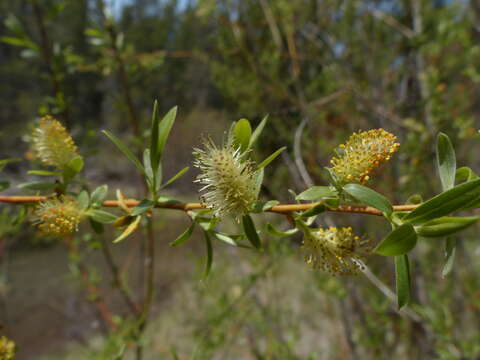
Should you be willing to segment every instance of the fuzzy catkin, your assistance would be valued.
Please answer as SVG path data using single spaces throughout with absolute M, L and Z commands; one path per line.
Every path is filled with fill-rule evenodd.
M 305 261 L 314 268 L 322 270 L 334 275 L 356 275 L 361 268 L 361 261 L 370 252 L 369 241 L 361 238 L 353 233 L 351 227 L 338 228 L 336 227 L 312 229 L 305 233 L 303 241 L 302 248 L 305 253 Z
M 38 128 L 35 129 L 32 136 L 32 145 L 37 158 L 40 159 L 43 164 L 56 167 L 60 170 L 65 170 L 73 159 L 79 156 L 77 152 L 77 147 L 72 138 L 64 126 L 57 120 L 50 116 L 45 116 L 40 121 Z
M 233 141 L 229 140 L 222 147 L 218 147 L 209 139 L 204 141 L 204 149 L 194 149 L 195 162 L 194 166 L 200 169 L 201 173 L 197 177 L 195 181 L 205 186 L 199 190 L 203 193 L 201 198 L 207 207 L 214 210 L 214 215 L 221 218 L 227 216 L 232 216 L 237 219 L 243 215 L 248 214 L 257 200 L 258 194 L 257 174 L 254 168 L 254 163 L 245 158 L 246 154 L 240 152 L 240 148 L 235 148 Z
M 365 184 L 370 178 L 370 174 L 383 163 L 389 160 L 394 153 L 398 150 L 400 144 L 395 142 L 397 137 L 383 129 L 373 129 L 375 130 L 362 131 L 352 134 L 349 138 L 346 143 L 339 146 L 338 156 L 332 158 L 330 162 L 333 166 L 330 169 L 339 184 L 342 185 L 349 183 L 356 183 Z
M 78 226 L 84 215 L 84 210 L 80 208 L 80 205 L 75 198 L 67 196 L 62 196 L 59 198 L 52 198 L 40 203 L 35 212 L 38 224 L 38 228 L 42 234 L 62 237 L 73 233 L 78 230 Z

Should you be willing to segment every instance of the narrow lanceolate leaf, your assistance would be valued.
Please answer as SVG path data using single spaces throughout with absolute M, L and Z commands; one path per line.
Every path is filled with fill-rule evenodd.
M 260 249 L 261 247 L 261 242 L 259 237 L 252 219 L 250 215 L 246 215 L 244 216 L 243 217 L 243 229 L 244 227 L 245 234 L 250 242 L 255 248 Z
M 86 215 L 90 217 L 94 220 L 100 223 L 106 223 L 104 224 L 113 223 L 117 218 L 118 217 L 114 215 L 102 210 L 91 209 L 87 211 Z
M 357 184 L 348 184 L 343 187 L 344 191 L 362 203 L 373 207 L 379 210 L 388 215 L 390 215 L 393 211 L 392 206 L 386 197 L 371 189 L 361 185 Z
M 177 237 L 177 239 L 170 243 L 170 246 L 175 247 L 173 246 L 178 246 L 186 242 L 191 236 L 193 232 L 195 225 L 195 223 L 192 223 L 181 235 Z
M 269 164 L 285 150 L 286 150 L 287 147 L 284 146 L 273 153 L 259 164 L 259 165 L 256 167 L 260 169 L 265 167 Z
M 44 182 L 29 182 L 27 183 L 23 183 L 18 185 L 18 187 L 24 189 L 42 191 L 53 190 L 58 185 L 54 183 Z
M 185 167 L 176 174 L 171 178 L 164 184 L 160 187 L 163 188 L 173 183 L 174 182 L 186 173 L 189 169 L 189 167 Z
M 471 217 L 442 217 L 428 222 L 416 228 L 417 234 L 423 237 L 443 237 L 448 236 L 461 231 L 472 225 L 480 219 L 480 216 L 475 216 Z
M 440 194 L 425 202 L 406 216 L 404 220 L 409 222 L 414 225 L 419 225 L 431 220 L 447 215 L 455 211 L 463 208 L 473 200 L 480 196 L 480 179 L 476 179 L 456 186 L 453 188 L 441 194 Z
M 442 272 L 442 277 L 445 277 L 452 271 L 455 259 L 456 249 L 456 240 L 452 238 L 447 238 L 447 239 L 445 243 L 445 259 L 446 259 Z
M 159 128 L 160 118 L 158 112 L 158 102 L 156 99 L 154 102 L 152 114 L 151 134 L 150 143 L 150 149 L 153 149 L 150 152 L 150 162 L 153 169 L 157 169 L 159 164 L 158 142 L 159 138 L 158 133 L 159 135 Z
M 172 127 L 176 118 L 177 112 L 177 106 L 175 106 L 167 113 L 159 124 L 158 137 L 157 149 L 156 150 L 159 161 L 161 160 L 167 140 Z M 153 147 L 150 151 L 154 151 Z
M 453 188 L 455 182 L 456 166 L 456 161 L 455 152 L 452 144 L 448 136 L 443 133 L 439 133 L 437 139 L 437 147 L 436 156 L 438 169 L 442 185 L 443 191 Z
M 252 136 L 252 131 L 250 123 L 247 119 L 241 119 L 234 125 L 233 132 L 236 146 L 240 146 L 240 151 L 243 152 L 247 150 L 250 142 L 251 134 Z
M 148 148 L 144 150 L 143 155 L 143 164 L 145 172 L 145 173 L 146 180 L 150 187 L 151 186 L 155 183 L 155 178 L 152 166 L 151 159 L 151 155 L 150 148 L 149 150 Z
M 396 256 L 405 254 L 409 251 L 415 247 L 417 240 L 417 235 L 412 225 L 408 223 L 405 223 L 391 232 L 388 236 L 379 243 L 374 250 L 374 252 L 381 255 L 390 256 Z
M 116 137 L 108 131 L 106 130 L 102 130 L 102 131 L 117 147 L 136 167 L 142 174 L 145 174 L 145 171 L 142 165 L 135 155 L 129 150 L 127 146 Z
M 326 208 L 327 207 L 323 204 L 319 204 L 304 212 L 299 216 L 302 218 L 306 218 L 310 217 L 315 216 L 324 212 L 325 212 Z
M 134 221 L 131 222 L 122 233 L 121 235 L 116 238 L 116 239 L 112 242 L 117 243 L 123 240 L 130 235 L 138 228 L 141 218 L 141 216 L 137 216 Z
M 395 256 L 395 267 L 396 281 L 397 303 L 398 309 L 400 309 L 408 304 L 410 300 L 410 296 L 411 282 L 409 264 L 409 260 L 407 255 Z
M 206 244 L 207 256 L 205 268 L 204 277 L 208 277 L 209 273 L 210 273 L 213 261 L 213 250 L 212 243 L 209 232 L 208 231 L 204 231 L 204 236 Z
M 335 188 L 328 186 L 313 186 L 299 194 L 296 198 L 296 200 L 317 201 L 326 198 L 333 198 L 338 197 L 338 193 Z
M 132 209 L 131 214 L 133 216 L 137 216 L 142 214 L 150 210 L 155 206 L 155 202 L 149 199 L 143 199 L 139 204 Z
M 273 236 L 278 237 L 285 237 L 290 236 L 298 232 L 298 229 L 296 228 L 284 231 L 279 230 L 272 225 L 271 223 L 267 223 L 266 227 L 266 231 Z
M 28 174 L 40 176 L 60 176 L 63 174 L 59 172 L 40 170 L 30 170 L 26 172 L 28 173 Z
M 262 120 L 260 123 L 253 132 L 250 138 L 249 147 L 249 148 L 253 146 L 258 139 L 262 132 L 268 120 L 268 115 L 266 115 Z

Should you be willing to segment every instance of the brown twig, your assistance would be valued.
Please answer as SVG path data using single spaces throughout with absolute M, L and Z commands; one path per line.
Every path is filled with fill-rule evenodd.
M 313 202 L 315 203 L 292 204 L 282 204 L 274 206 L 267 210 L 267 212 L 278 213 L 283 214 L 298 211 L 306 211 L 322 203 L 320 202 Z M 367 214 L 371 215 L 382 216 L 382 212 L 370 206 L 354 205 L 342 205 L 335 209 L 329 208 L 325 209 L 332 212 L 355 213 Z M 156 208 L 171 209 L 185 211 L 206 209 L 205 204 L 201 203 L 186 203 L 174 201 L 156 204 Z M 49 199 L 45 196 L 0 196 L 0 203 L 9 203 L 20 204 L 37 203 Z M 394 205 L 393 207 L 394 211 L 412 211 L 420 205 Z M 105 207 L 118 207 L 118 201 L 114 200 L 105 200 L 102 205 Z M 129 207 L 134 207 L 138 205 L 140 201 L 133 199 L 128 199 L 123 202 Z

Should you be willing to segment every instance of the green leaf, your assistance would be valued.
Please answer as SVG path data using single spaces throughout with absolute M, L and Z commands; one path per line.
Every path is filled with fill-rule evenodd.
M 437 165 L 442 185 L 443 191 L 453 188 L 455 183 L 456 165 L 456 161 L 455 152 L 452 144 L 448 136 L 443 133 L 439 133 L 437 137 L 437 149 L 436 153 Z
M 306 218 L 318 215 L 319 214 L 325 212 L 326 208 L 326 206 L 322 203 L 323 204 L 319 204 L 304 212 L 300 214 L 301 219 L 302 218 Z
M 145 174 L 145 170 L 140 162 L 134 154 L 129 150 L 127 146 L 116 137 L 108 131 L 106 130 L 102 130 L 102 131 L 117 147 L 136 167 L 144 176 Z
M 280 202 L 276 200 L 270 200 L 266 202 L 261 201 L 257 201 L 253 207 L 254 208 L 250 211 L 254 213 L 259 213 L 267 211 L 273 207 L 274 206 L 278 205 Z
M 473 172 L 471 168 L 467 167 L 461 167 L 456 170 L 455 181 L 457 183 L 464 181 L 470 181 L 478 178 L 478 176 Z
M 328 208 L 333 209 L 337 209 L 340 205 L 340 200 L 337 196 L 337 198 L 327 198 L 323 200 L 323 204 Z
M 335 188 L 328 186 L 312 186 L 298 195 L 295 200 L 318 201 L 325 198 L 334 198 L 338 197 L 338 193 Z
M 442 270 L 442 277 L 445 277 L 452 271 L 454 263 L 456 251 L 456 243 L 455 239 L 451 238 L 447 238 L 445 244 L 445 255 L 446 261 L 444 266 Z
M 132 209 L 131 215 L 133 216 L 137 216 L 142 214 L 150 210 L 155 206 L 155 202 L 149 199 L 143 199 L 139 204 Z
M 30 190 L 43 191 L 47 191 L 54 190 L 57 186 L 59 184 L 54 183 L 44 182 L 26 182 L 28 183 L 23 183 L 18 185 L 19 188 Z
M 410 296 L 411 282 L 409 264 L 409 260 L 407 255 L 395 256 L 395 265 L 396 283 L 397 301 L 397 305 L 399 310 L 408 304 L 410 300 Z
M 76 156 L 69 162 L 68 166 L 67 166 L 69 170 L 71 170 L 74 175 L 78 174 L 83 168 L 84 166 L 84 161 L 82 157 L 80 156 Z
M 79 204 L 81 209 L 84 210 L 88 208 L 89 206 L 90 200 L 89 195 L 87 191 L 83 190 L 84 191 L 81 191 L 77 197 L 77 200 Z
M 156 157 L 158 157 L 158 163 L 161 159 L 162 158 L 165 146 L 172 127 L 176 118 L 177 112 L 177 106 L 175 106 L 166 114 L 162 120 L 159 125 L 158 134 L 158 139 L 156 151 Z M 154 151 L 153 147 L 150 151 Z
M 409 222 L 414 225 L 419 225 L 431 220 L 447 215 L 455 211 L 463 208 L 474 200 L 480 196 L 480 179 L 476 179 L 456 186 L 455 187 L 440 194 L 425 202 L 406 216 L 404 220 Z
M 255 182 L 255 192 L 257 198 L 260 192 L 262 183 L 263 183 L 264 173 L 264 169 L 262 168 L 258 170 L 257 170 L 254 175 L 256 177 Z
M 108 185 L 104 184 L 96 188 L 91 194 L 91 202 L 92 204 L 97 206 L 101 206 L 107 195 L 108 189 Z
M 393 211 L 392 206 L 386 197 L 371 189 L 361 185 L 355 184 L 348 184 L 343 187 L 344 191 L 362 203 L 373 207 L 379 210 L 388 215 L 390 215 Z
M 253 132 L 250 138 L 249 147 L 250 148 L 254 145 L 263 131 L 264 128 L 268 120 L 268 115 L 266 115 L 262 120 L 260 123 Z
M 210 231 L 212 230 L 218 225 L 219 219 L 215 217 L 208 217 L 196 216 L 191 218 L 204 230 L 206 231 Z
M 102 223 L 95 221 L 90 217 L 89 220 L 90 225 L 96 234 L 101 234 L 104 232 L 104 228 Z
M 244 227 L 245 234 L 250 242 L 256 249 L 260 249 L 261 247 L 261 242 L 257 232 L 253 221 L 250 215 L 244 215 L 242 219 L 243 221 L 243 229 Z
M 138 228 L 141 218 L 141 216 L 137 216 L 133 222 L 128 225 L 121 235 L 116 238 L 116 239 L 112 242 L 117 243 L 123 240 L 130 235 Z
M 42 170 L 30 170 L 26 172 L 28 173 L 28 174 L 40 176 L 60 176 L 63 174 L 59 172 L 48 171 Z
M 195 223 L 192 223 L 181 235 L 177 237 L 177 239 L 170 243 L 170 246 L 174 247 L 182 244 L 188 240 L 191 236 L 193 232 L 195 225 Z
M 176 174 L 165 183 L 161 186 L 161 190 L 162 189 L 167 186 L 173 183 L 174 182 L 186 173 L 189 169 L 189 167 L 185 167 Z
M 210 235 L 208 231 L 204 231 L 204 235 L 205 239 L 207 254 L 206 264 L 205 267 L 204 278 L 207 278 L 210 273 L 213 261 L 213 249 L 211 240 Z
M 249 146 L 250 140 L 252 133 L 250 122 L 246 119 L 240 119 L 235 125 L 233 129 L 233 133 L 235 145 L 240 147 L 240 151 L 243 152 L 247 150 Z
M 285 231 L 281 231 L 274 227 L 271 223 L 267 223 L 266 227 L 266 231 L 273 236 L 278 237 L 285 237 L 290 236 L 298 232 L 298 229 L 296 228 Z
M 150 143 L 150 149 L 153 149 L 150 153 L 150 161 L 152 169 L 157 169 L 159 164 L 160 154 L 158 150 L 159 149 L 158 145 L 159 137 L 159 127 L 160 119 L 158 111 L 158 102 L 156 99 L 154 102 L 152 114 L 151 136 Z
M 146 148 L 143 153 L 143 166 L 145 171 L 145 175 L 148 186 L 149 185 L 150 189 L 154 189 L 154 185 L 156 181 L 153 171 L 151 162 L 150 149 Z
M 408 252 L 415 247 L 417 240 L 417 235 L 412 225 L 408 223 L 405 223 L 394 230 L 385 238 L 378 244 L 374 250 L 375 253 L 386 256 L 393 256 L 402 255 Z
M 416 228 L 416 233 L 423 237 L 443 237 L 451 235 L 455 233 L 463 230 L 470 226 L 480 219 L 480 216 L 475 216 L 471 217 L 443 217 L 435 219 L 424 224 Z
M 86 212 L 86 215 L 90 217 L 95 221 L 105 224 L 113 223 L 116 219 L 117 221 L 117 216 L 102 210 L 92 209 L 91 209 Z
M 286 150 L 287 147 L 285 146 L 276 151 L 260 163 L 257 167 L 259 169 L 266 167 L 268 165 L 285 150 Z
M 252 249 L 252 247 L 250 246 L 239 243 L 242 239 L 246 239 L 244 235 L 232 235 L 220 232 L 219 232 L 214 231 L 213 234 L 217 239 L 228 244 L 229 245 L 237 247 L 244 248 Z

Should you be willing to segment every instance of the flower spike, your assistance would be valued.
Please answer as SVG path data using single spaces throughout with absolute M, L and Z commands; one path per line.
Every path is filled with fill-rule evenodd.
M 33 148 L 38 158 L 46 165 L 53 166 L 61 170 L 65 170 L 73 159 L 79 156 L 77 152 L 77 147 L 72 138 L 64 126 L 57 120 L 50 116 L 45 116 L 40 121 L 39 127 L 35 129 L 32 138 Z
M 62 196 L 59 198 L 55 198 L 42 202 L 35 211 L 37 218 L 38 227 L 41 233 L 47 235 L 60 236 L 64 236 L 77 232 L 79 223 L 85 215 L 85 211 L 81 207 L 77 200 L 68 196 Z
M 373 129 L 375 130 L 362 131 L 352 134 L 346 143 L 341 145 L 338 156 L 332 158 L 330 162 L 333 166 L 330 169 L 333 174 L 340 185 L 351 183 L 356 183 L 365 184 L 370 178 L 370 174 L 379 166 L 390 159 L 393 154 L 398 150 L 400 144 L 395 142 L 397 137 L 383 129 Z
M 248 153 L 241 153 L 240 148 L 236 148 L 233 143 L 232 136 L 227 141 L 222 147 L 218 147 L 209 139 L 204 140 L 204 149 L 194 149 L 194 155 L 196 159 L 194 166 L 201 170 L 195 181 L 205 186 L 199 190 L 204 193 L 201 198 L 207 207 L 214 210 L 214 215 L 221 218 L 227 216 L 232 216 L 237 219 L 250 212 L 258 197 L 259 187 L 257 183 L 257 174 L 254 163 L 246 157 Z
M 314 268 L 322 270 L 334 275 L 356 275 L 362 266 L 361 260 L 370 252 L 369 241 L 361 238 L 353 234 L 351 227 L 338 228 L 331 227 L 327 229 L 319 228 L 306 231 L 303 241 L 302 248 L 306 252 L 305 261 Z

